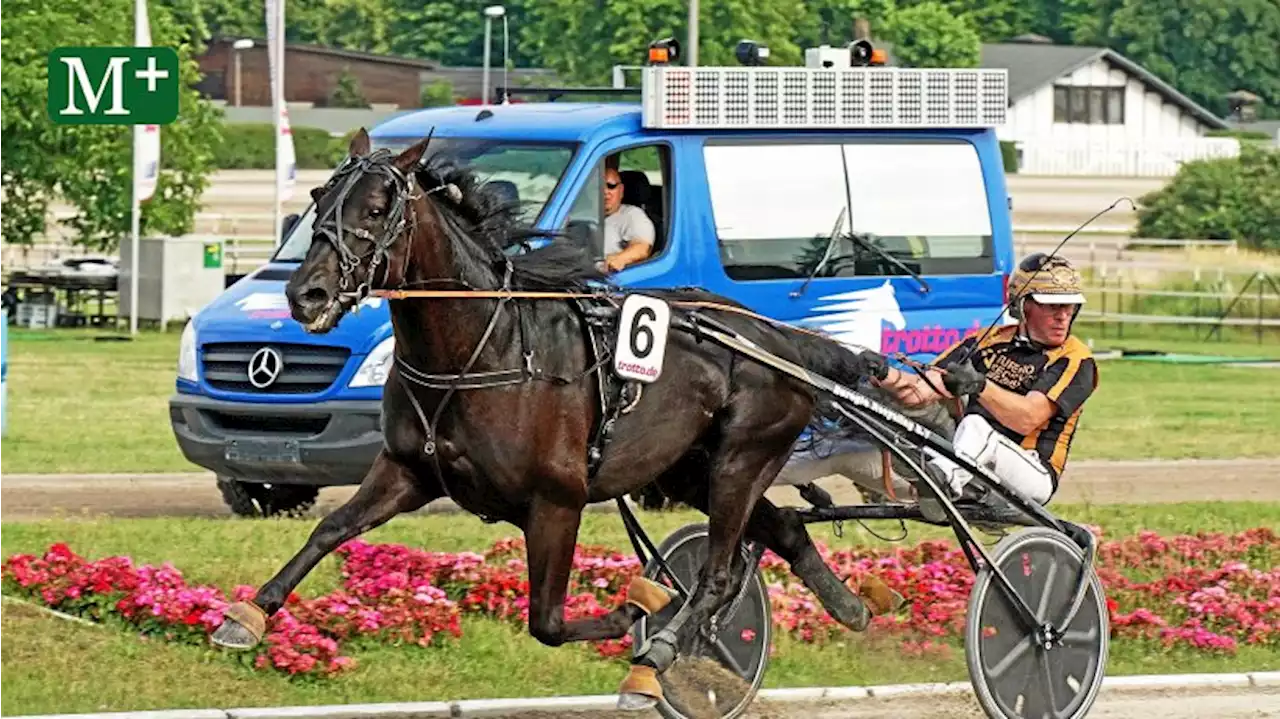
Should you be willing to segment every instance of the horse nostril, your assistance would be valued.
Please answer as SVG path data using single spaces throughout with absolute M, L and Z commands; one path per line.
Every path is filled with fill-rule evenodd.
M 320 287 L 314 287 L 309 289 L 303 294 L 302 298 L 305 304 L 312 305 L 319 305 L 328 303 L 330 297 L 328 292 L 324 289 Z

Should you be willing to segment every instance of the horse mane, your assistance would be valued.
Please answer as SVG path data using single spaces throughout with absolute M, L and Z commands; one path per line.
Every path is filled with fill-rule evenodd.
M 456 245 L 467 244 L 479 251 L 487 270 L 500 283 L 508 262 L 511 266 L 513 289 L 584 289 L 590 281 L 606 280 L 585 249 L 555 240 L 563 236 L 559 233 L 525 228 L 519 217 L 520 204 L 505 200 L 494 188 L 483 182 L 472 169 L 460 164 L 444 153 L 436 153 L 416 172 L 421 186 L 428 190 L 446 185 L 455 185 L 460 192 L 460 200 L 456 201 L 442 191 L 430 195 L 437 209 L 444 217 L 444 234 Z M 531 248 L 530 242 L 537 239 L 551 239 L 550 243 L 540 248 Z

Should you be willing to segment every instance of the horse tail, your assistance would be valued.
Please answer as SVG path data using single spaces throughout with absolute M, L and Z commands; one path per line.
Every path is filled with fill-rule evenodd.
M 801 357 L 801 363 L 808 369 L 824 376 L 840 384 L 852 387 L 858 384 L 860 380 L 875 374 L 877 367 L 885 363 L 883 356 L 873 351 L 858 352 L 835 340 L 790 328 L 783 328 L 786 335 Z

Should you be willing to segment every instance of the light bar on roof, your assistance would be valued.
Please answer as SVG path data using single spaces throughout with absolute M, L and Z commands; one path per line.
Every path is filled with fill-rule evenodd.
M 880 67 L 834 68 L 780 67 L 710 67 L 652 66 L 643 68 L 642 90 L 643 126 L 656 129 L 867 128 L 983 128 L 999 126 L 1005 122 L 1008 105 L 1008 82 L 1006 69 L 923 69 Z

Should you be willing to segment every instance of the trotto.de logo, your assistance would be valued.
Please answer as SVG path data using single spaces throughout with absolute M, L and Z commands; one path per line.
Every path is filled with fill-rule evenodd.
M 179 67 L 176 51 L 166 47 L 67 47 L 54 50 L 48 58 L 48 111 L 53 122 L 61 124 L 81 124 L 158 125 L 172 123 L 179 113 Z

